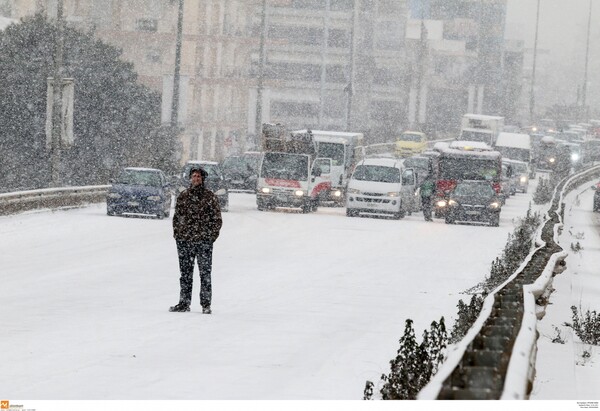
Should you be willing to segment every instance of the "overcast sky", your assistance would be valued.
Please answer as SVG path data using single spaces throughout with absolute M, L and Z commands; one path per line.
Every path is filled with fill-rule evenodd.
M 541 105 L 547 103 L 575 103 L 577 96 L 577 87 L 583 85 L 589 0 L 541 0 L 538 39 L 538 54 L 536 74 L 536 85 L 540 87 L 536 92 L 536 100 Z M 531 56 L 534 42 L 537 0 L 508 0 L 506 35 L 507 39 L 519 39 L 525 41 L 525 47 L 531 51 L 525 61 L 525 65 L 531 70 Z M 600 40 L 600 2 L 593 0 L 590 36 L 587 100 L 596 110 L 600 110 Z M 524 91 L 529 95 L 529 87 L 525 87 Z

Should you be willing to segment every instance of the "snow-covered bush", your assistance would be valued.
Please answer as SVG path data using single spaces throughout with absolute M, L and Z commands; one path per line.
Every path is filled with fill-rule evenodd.
M 571 307 L 572 312 L 573 324 L 570 325 L 583 343 L 594 345 L 600 345 L 600 315 L 595 311 L 588 311 L 584 314 L 580 314 L 575 306 Z
M 382 375 L 381 380 L 385 383 L 380 391 L 383 400 L 394 400 L 415 399 L 418 393 L 430 380 L 437 371 L 439 366 L 444 361 L 444 353 L 448 340 L 443 316 L 439 322 L 432 322 L 429 333 L 426 329 L 423 334 L 423 341 L 419 344 L 416 340 L 411 319 L 406 320 L 404 334 L 400 340 L 400 346 L 394 359 L 390 361 L 391 369 L 388 375 Z M 369 399 L 365 394 L 365 399 Z

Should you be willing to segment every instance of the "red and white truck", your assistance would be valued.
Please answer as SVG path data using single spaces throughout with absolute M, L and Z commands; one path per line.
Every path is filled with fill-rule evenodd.
M 278 207 L 293 208 L 298 208 L 305 213 L 316 210 L 321 198 L 328 195 L 331 190 L 332 183 L 331 178 L 332 162 L 331 158 L 316 158 L 317 149 L 311 132 L 291 134 L 282 124 L 263 124 L 262 147 L 264 152 L 259 169 L 257 184 L 257 208 L 261 211 Z

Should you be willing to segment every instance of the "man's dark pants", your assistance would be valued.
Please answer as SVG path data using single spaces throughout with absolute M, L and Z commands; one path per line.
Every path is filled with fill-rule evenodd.
M 180 280 L 180 302 L 189 306 L 192 298 L 193 278 L 194 261 L 197 259 L 199 269 L 201 285 L 200 296 L 200 303 L 202 307 L 209 307 L 211 304 L 212 290 L 211 281 L 212 259 L 213 244 L 209 242 L 198 242 L 176 241 L 181 275 Z

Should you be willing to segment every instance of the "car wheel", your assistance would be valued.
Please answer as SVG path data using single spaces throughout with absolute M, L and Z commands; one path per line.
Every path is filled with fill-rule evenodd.
M 446 214 L 445 220 L 445 224 L 455 224 L 455 223 L 454 219 L 447 215 Z
M 356 217 L 358 215 L 356 211 L 355 210 L 347 209 L 346 210 L 346 216 L 349 217 Z
M 165 210 L 163 214 L 164 214 L 164 217 L 168 218 L 170 215 L 170 209 L 166 209 L 168 210 Z

